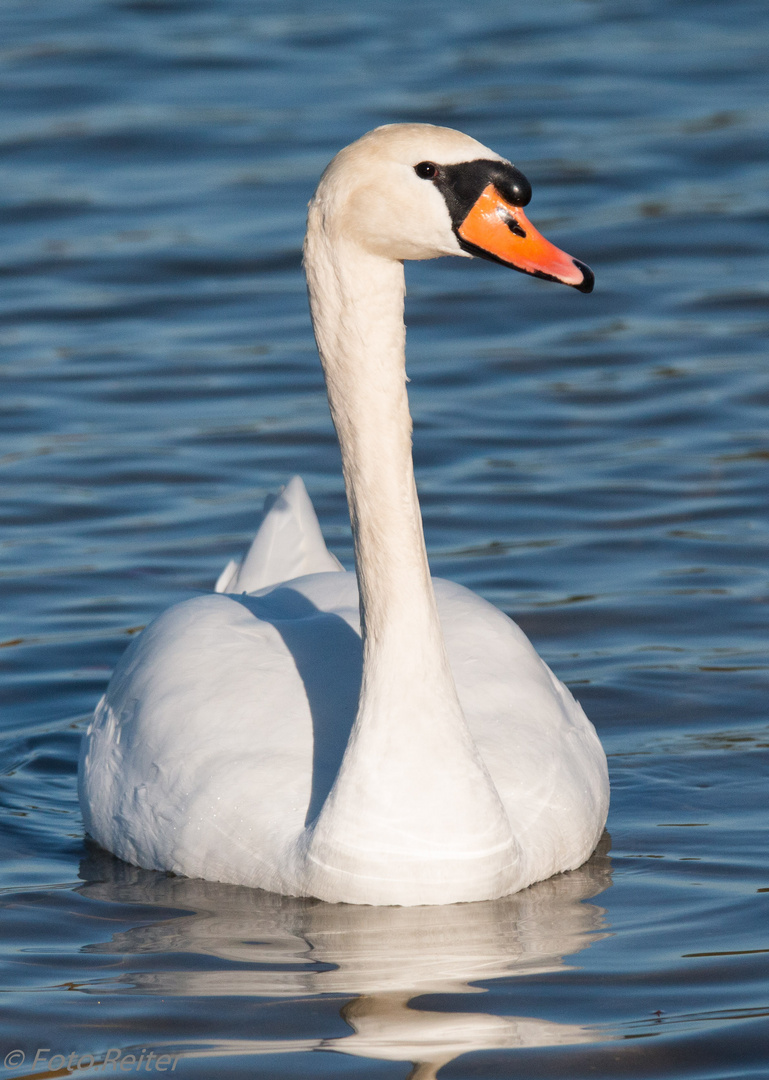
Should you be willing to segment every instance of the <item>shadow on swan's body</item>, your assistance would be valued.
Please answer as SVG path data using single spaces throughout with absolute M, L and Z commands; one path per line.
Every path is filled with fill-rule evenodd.
M 296 477 L 272 505 L 245 560 L 224 569 L 215 594 L 187 601 L 166 611 L 135 640 L 118 666 L 82 746 L 79 789 L 86 828 L 100 844 L 140 866 L 334 901 L 410 905 L 492 899 L 584 862 L 601 836 L 608 807 L 607 763 L 593 726 L 509 618 L 461 586 L 430 578 L 411 460 L 411 422 L 406 394 L 403 259 L 474 254 L 590 291 L 591 271 L 543 240 L 522 212 L 531 190 L 520 172 L 467 135 L 425 124 L 380 127 L 339 153 L 326 171 L 310 207 L 305 255 L 313 322 L 341 450 L 356 551 L 356 575 L 345 572 L 327 550 L 303 484 Z

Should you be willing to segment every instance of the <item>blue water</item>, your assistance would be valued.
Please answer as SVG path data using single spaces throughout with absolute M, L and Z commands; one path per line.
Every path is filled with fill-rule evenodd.
M 191 1077 L 328 1078 L 688 1077 L 769 1077 L 769 718 L 766 644 L 769 625 L 769 206 L 769 7 L 749 0 L 552 0 L 540 5 L 498 0 L 379 0 L 5 0 L 0 8 L 0 522 L 0 781 L 3 997 L 0 1076 L 95 1075 L 87 1056 Z M 595 722 L 610 758 L 613 802 L 603 847 L 586 867 L 496 903 L 407 910 L 326 905 L 135 870 L 86 842 L 74 788 L 79 737 L 127 641 L 164 607 L 210 586 L 257 528 L 263 498 L 297 471 L 305 478 L 331 549 L 351 566 L 351 542 L 337 450 L 312 339 L 300 262 L 305 206 L 323 167 L 339 148 L 376 124 L 407 119 L 455 125 L 512 159 L 533 181 L 532 221 L 597 273 L 591 297 L 478 261 L 448 260 L 409 266 L 407 314 L 416 468 L 433 571 L 470 586 L 517 619 Z

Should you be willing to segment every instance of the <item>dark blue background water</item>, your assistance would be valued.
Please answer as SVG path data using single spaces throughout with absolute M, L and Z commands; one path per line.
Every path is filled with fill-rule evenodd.
M 6 1076 L 43 1075 L 34 1054 L 176 1053 L 178 1077 L 351 1078 L 565 1076 L 726 1078 L 769 1075 L 769 945 L 767 628 L 769 623 L 768 111 L 769 7 L 749 0 L 554 0 L 540 5 L 503 0 L 356 3 L 351 0 L 4 0 L 0 9 L 0 378 L 0 614 L 3 999 L 0 1057 L 15 1049 Z M 611 844 L 584 869 L 495 904 L 416 910 L 346 908 L 140 872 L 85 844 L 74 782 L 79 735 L 129 637 L 169 603 L 207 588 L 257 527 L 262 498 L 296 471 L 304 475 L 330 546 L 349 566 L 351 543 L 338 456 L 311 334 L 300 262 L 305 206 L 324 165 L 340 147 L 376 124 L 406 119 L 458 126 L 516 162 L 534 183 L 531 217 L 555 242 L 594 267 L 598 287 L 590 297 L 477 262 L 444 260 L 408 268 L 409 363 L 417 474 L 433 571 L 467 584 L 514 616 L 581 700 L 606 745 L 612 774 Z

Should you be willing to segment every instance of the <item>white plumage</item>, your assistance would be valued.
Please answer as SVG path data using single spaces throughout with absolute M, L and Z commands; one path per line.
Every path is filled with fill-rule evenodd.
M 499 157 L 461 133 L 423 125 L 400 125 L 376 130 L 340 153 L 324 175 L 309 212 L 306 260 L 314 324 L 341 449 L 355 541 L 357 580 L 327 550 L 303 484 L 297 476 L 273 503 L 245 559 L 224 569 L 214 594 L 182 602 L 161 615 L 132 644 L 120 662 L 83 743 L 79 786 L 86 828 L 102 846 L 140 866 L 334 901 L 376 904 L 437 904 L 494 898 L 583 863 L 601 836 L 608 807 L 606 760 L 594 730 L 581 709 L 507 616 L 459 585 L 429 577 L 413 473 L 404 362 L 402 259 L 462 253 L 443 194 L 416 174 L 413 166 L 427 159 L 447 166 Z

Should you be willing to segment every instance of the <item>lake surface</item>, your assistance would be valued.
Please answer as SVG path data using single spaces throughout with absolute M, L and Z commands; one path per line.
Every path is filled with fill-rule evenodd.
M 769 1073 L 769 355 L 769 108 L 769 7 L 757 1 L 552 0 L 548 3 L 379 0 L 5 0 L 0 9 L 0 377 L 0 696 L 3 1076 L 97 1075 L 90 1060 L 195 1077 L 430 1079 L 534 1077 L 766 1077 Z M 112 669 L 133 634 L 173 601 L 205 591 L 258 527 L 263 498 L 297 472 L 305 478 L 330 548 L 350 567 L 351 541 L 338 455 L 311 333 L 300 260 L 305 207 L 324 166 L 339 148 L 378 123 L 415 120 L 458 126 L 514 161 L 534 184 L 530 217 L 553 241 L 593 267 L 598 285 L 591 297 L 475 260 L 411 264 L 407 312 L 416 469 L 433 572 L 467 584 L 515 618 L 593 718 L 609 755 L 613 800 L 605 841 L 588 866 L 494 903 L 415 909 L 370 909 L 298 900 L 133 869 L 85 841 L 75 792 L 78 742 Z

